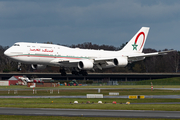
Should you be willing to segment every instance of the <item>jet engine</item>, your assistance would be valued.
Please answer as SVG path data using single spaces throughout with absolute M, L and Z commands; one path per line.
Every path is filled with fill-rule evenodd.
M 115 65 L 121 67 L 125 67 L 128 63 L 127 57 L 118 57 L 120 58 L 116 58 L 113 60 L 114 64 Z
M 37 64 L 33 64 L 31 65 L 32 69 L 34 69 L 39 70 L 47 68 L 46 67 L 46 65 Z
M 88 60 L 83 60 L 78 63 L 78 68 L 81 70 L 88 70 L 92 69 L 94 65 L 93 62 L 94 61 Z

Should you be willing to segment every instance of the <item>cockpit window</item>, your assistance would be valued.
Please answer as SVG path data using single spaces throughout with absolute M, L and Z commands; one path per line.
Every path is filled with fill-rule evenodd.
M 19 44 L 15 44 L 12 46 L 21 46 Z

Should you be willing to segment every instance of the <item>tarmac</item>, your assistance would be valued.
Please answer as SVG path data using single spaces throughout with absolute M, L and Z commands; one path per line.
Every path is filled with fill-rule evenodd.
M 42 116 L 66 116 L 73 117 L 71 116 L 88 117 L 117 117 L 124 118 L 122 117 L 131 118 L 162 118 L 179 119 L 180 117 L 180 111 L 154 111 L 136 110 L 104 110 L 86 109 L 61 109 L 43 108 L 6 108 L 0 107 L 0 114 L 3 115 L 17 115 Z

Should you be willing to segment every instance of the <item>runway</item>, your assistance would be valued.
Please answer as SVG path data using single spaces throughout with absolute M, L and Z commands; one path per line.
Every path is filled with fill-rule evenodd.
M 15 96 L 0 96 L 0 98 L 87 98 L 87 96 L 85 95 L 81 96 L 83 95 L 77 96 L 22 96 L 19 95 Z M 157 99 L 155 98 L 164 99 L 179 99 L 180 97 L 180 95 L 144 95 L 146 99 L 147 98 L 152 98 Z M 103 98 L 129 98 L 128 95 L 123 95 L 113 96 L 105 95 L 107 96 L 103 96 Z
M 0 114 L 5 115 L 26 115 L 43 116 L 73 116 L 90 117 L 120 117 L 137 118 L 180 118 L 180 111 L 153 111 L 135 110 L 101 110 L 77 109 L 58 109 L 40 108 L 2 108 L 1 106 L 0 110 Z

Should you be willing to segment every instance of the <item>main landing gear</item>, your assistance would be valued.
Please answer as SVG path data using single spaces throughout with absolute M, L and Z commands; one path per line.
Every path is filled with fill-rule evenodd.
M 86 70 L 80 70 L 79 72 L 77 71 L 72 71 L 72 74 L 75 75 L 80 75 L 87 76 L 88 74 Z
M 21 68 L 21 64 L 22 63 L 18 62 L 18 66 L 17 71 L 21 71 L 22 69 Z
M 72 75 L 74 75 L 79 76 L 77 75 L 87 76 L 88 74 L 86 70 L 82 70 L 78 71 L 76 70 L 72 70 Z M 62 76 L 66 76 L 67 75 L 66 72 L 65 68 L 60 68 L 61 77 Z
M 66 70 L 63 68 L 60 69 L 61 76 L 66 76 Z

